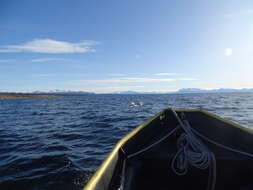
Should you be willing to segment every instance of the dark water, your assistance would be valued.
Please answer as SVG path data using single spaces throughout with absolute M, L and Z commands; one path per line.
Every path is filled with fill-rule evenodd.
M 165 108 L 169 107 L 180 108 L 202 108 L 217 114 L 223 117 L 249 127 L 253 127 L 253 93 L 226 93 L 222 94 L 196 94 L 174 95 L 93 95 L 55 98 L 0 100 L 0 189 L 12 190 L 37 190 L 42 189 L 53 190 L 74 189 L 79 190 L 81 189 L 115 143 L 124 135 L 151 116 Z M 131 102 L 140 103 L 144 106 L 130 107 Z

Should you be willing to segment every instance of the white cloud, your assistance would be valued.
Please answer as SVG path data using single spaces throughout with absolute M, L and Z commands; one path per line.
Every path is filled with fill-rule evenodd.
M 153 75 L 160 76 L 173 76 L 178 74 L 176 73 L 156 73 Z
M 63 41 L 58 41 L 50 39 L 35 39 L 33 40 L 20 45 L 12 45 L 4 46 L 0 47 L 0 53 L 15 52 L 24 52 L 45 53 L 51 54 L 68 53 L 83 53 L 92 52 L 96 51 L 91 47 L 97 44 L 97 42 L 93 41 L 84 41 L 76 43 L 69 42 Z
M 249 10 L 244 10 L 237 12 L 225 14 L 224 16 L 226 19 L 230 19 L 236 17 L 245 16 L 249 15 L 253 15 L 253 9 L 247 9 Z
M 177 80 L 186 81 L 194 81 L 199 79 L 193 78 L 180 78 Z
M 124 78 L 124 80 L 134 82 L 169 82 L 174 81 L 177 79 L 167 78 Z
M 92 80 L 80 80 L 80 82 L 91 83 L 97 83 L 95 84 L 100 83 L 138 83 L 155 82 L 171 82 L 176 80 L 177 79 L 168 78 L 164 78 L 160 79 L 156 78 L 120 78 L 116 79 L 108 79 Z
M 135 78 L 111 78 L 107 79 L 87 80 L 81 80 L 69 81 L 70 83 L 75 85 L 86 84 L 100 85 L 111 84 L 117 84 L 122 83 L 120 84 L 133 83 L 165 83 L 177 81 L 194 81 L 199 79 L 193 78 L 156 78 L 143 78 L 137 77 Z
M 225 48 L 225 53 L 224 51 L 225 56 L 231 56 L 233 54 L 233 50 L 230 48 Z
M 145 88 L 145 86 L 107 86 L 105 87 L 100 87 L 94 88 L 91 90 L 98 92 L 107 92 L 122 91 L 126 91 L 130 90 L 139 91 L 140 88 Z
M 54 75 L 50 74 L 47 74 L 41 73 L 43 74 L 33 74 L 30 76 L 35 77 L 40 77 L 38 78 L 43 77 L 43 78 L 46 77 L 50 77 Z
M 10 62 L 15 60 L 9 59 L 0 59 L 0 63 L 5 63 Z
M 33 59 L 30 61 L 35 62 L 45 62 L 58 61 L 64 61 L 67 59 L 59 58 L 39 58 L 37 59 Z
M 108 76 L 119 77 L 125 76 L 125 74 L 119 73 L 110 73 L 112 74 L 108 74 Z

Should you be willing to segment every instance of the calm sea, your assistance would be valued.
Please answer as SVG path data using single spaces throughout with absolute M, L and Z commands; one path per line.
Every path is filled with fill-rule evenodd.
M 217 114 L 229 120 L 233 121 L 250 128 L 253 128 L 253 93 L 225 93 L 221 94 L 186 94 L 178 95 L 174 94 L 166 95 L 94 95 L 52 98 L 0 100 L 0 189 L 7 190 L 62 190 L 66 189 L 71 190 L 81 190 L 87 181 L 116 142 L 124 135 L 147 119 L 163 109 L 168 107 L 179 108 L 201 108 Z

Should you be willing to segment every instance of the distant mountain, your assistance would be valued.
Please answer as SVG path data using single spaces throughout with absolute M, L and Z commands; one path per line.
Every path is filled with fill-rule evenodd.
M 196 88 L 183 88 L 176 91 L 170 92 L 142 92 L 130 91 L 126 91 L 116 92 L 112 94 L 179 94 L 196 93 L 224 93 L 241 92 L 253 92 L 253 88 L 251 89 L 244 88 L 242 89 L 234 89 L 224 88 L 208 90 Z
M 35 91 L 31 93 L 34 94 L 53 94 L 68 95 L 80 95 L 91 94 L 95 94 L 94 92 L 78 91 L 72 91 L 68 90 L 70 91 L 66 90 L 67 91 L 61 90 L 51 90 L 49 91 Z
M 180 89 L 177 91 L 171 93 L 193 93 L 206 92 L 207 90 L 200 89 L 196 88 L 184 88 Z
M 114 92 L 114 94 L 141 94 L 139 92 L 133 91 L 122 91 L 118 92 Z
M 198 93 L 223 93 L 242 92 L 253 92 L 253 88 L 234 89 L 226 88 L 215 89 L 209 90 L 197 88 L 183 88 L 176 91 L 164 92 L 154 91 L 148 92 L 142 91 L 144 92 L 130 91 L 120 91 L 112 93 L 107 93 L 110 94 L 179 94 Z M 24 94 L 39 94 L 66 95 L 82 95 L 97 94 L 93 92 L 81 91 L 62 90 L 51 90 L 49 91 L 40 91 L 28 92 Z M 0 92 L 1 93 L 16 93 L 14 92 Z
M 245 89 L 247 88 L 241 89 L 231 89 L 227 88 L 229 89 L 224 88 L 216 89 L 209 90 L 194 88 L 184 88 L 177 91 L 172 93 L 223 93 L 228 92 L 226 93 L 231 92 L 253 92 L 253 89 Z
M 164 94 L 164 93 L 152 91 L 150 92 L 143 92 L 129 91 L 119 91 L 121 92 L 116 92 L 112 94 Z

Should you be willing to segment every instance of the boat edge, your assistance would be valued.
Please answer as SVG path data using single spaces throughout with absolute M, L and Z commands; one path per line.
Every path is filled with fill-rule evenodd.
M 216 119 L 228 124 L 230 126 L 235 127 L 246 132 L 253 134 L 253 130 L 248 127 L 245 127 L 241 125 L 236 123 L 223 118 L 215 114 L 208 111 L 197 109 L 178 109 L 175 111 L 180 112 L 199 112 Z
M 112 159 L 114 158 L 121 146 L 125 144 L 128 140 L 134 136 L 141 130 L 154 120 L 156 119 L 166 111 L 164 110 L 163 110 L 143 123 L 138 126 L 138 127 L 134 129 L 121 139 L 114 147 L 111 152 L 107 155 L 106 159 L 105 159 L 89 181 L 83 189 L 84 190 L 93 190 L 93 189 L 96 185 L 104 172 L 109 165 Z
M 121 146 L 125 144 L 127 140 L 128 140 L 134 136 L 141 130 L 154 120 L 164 113 L 165 113 L 166 110 L 172 110 L 169 108 L 166 109 L 158 113 L 134 129 L 120 140 L 114 147 L 103 162 L 102 163 L 98 169 L 93 175 L 92 177 L 83 189 L 84 190 L 93 190 L 93 189 L 96 185 L 110 163 L 111 161 L 117 153 Z M 194 109 L 178 109 L 174 111 L 181 112 L 199 112 L 204 114 L 221 121 L 225 123 L 229 124 L 229 126 L 235 127 L 246 132 L 253 134 L 253 130 L 242 126 L 238 124 L 220 117 L 220 116 L 217 115 L 204 110 Z

